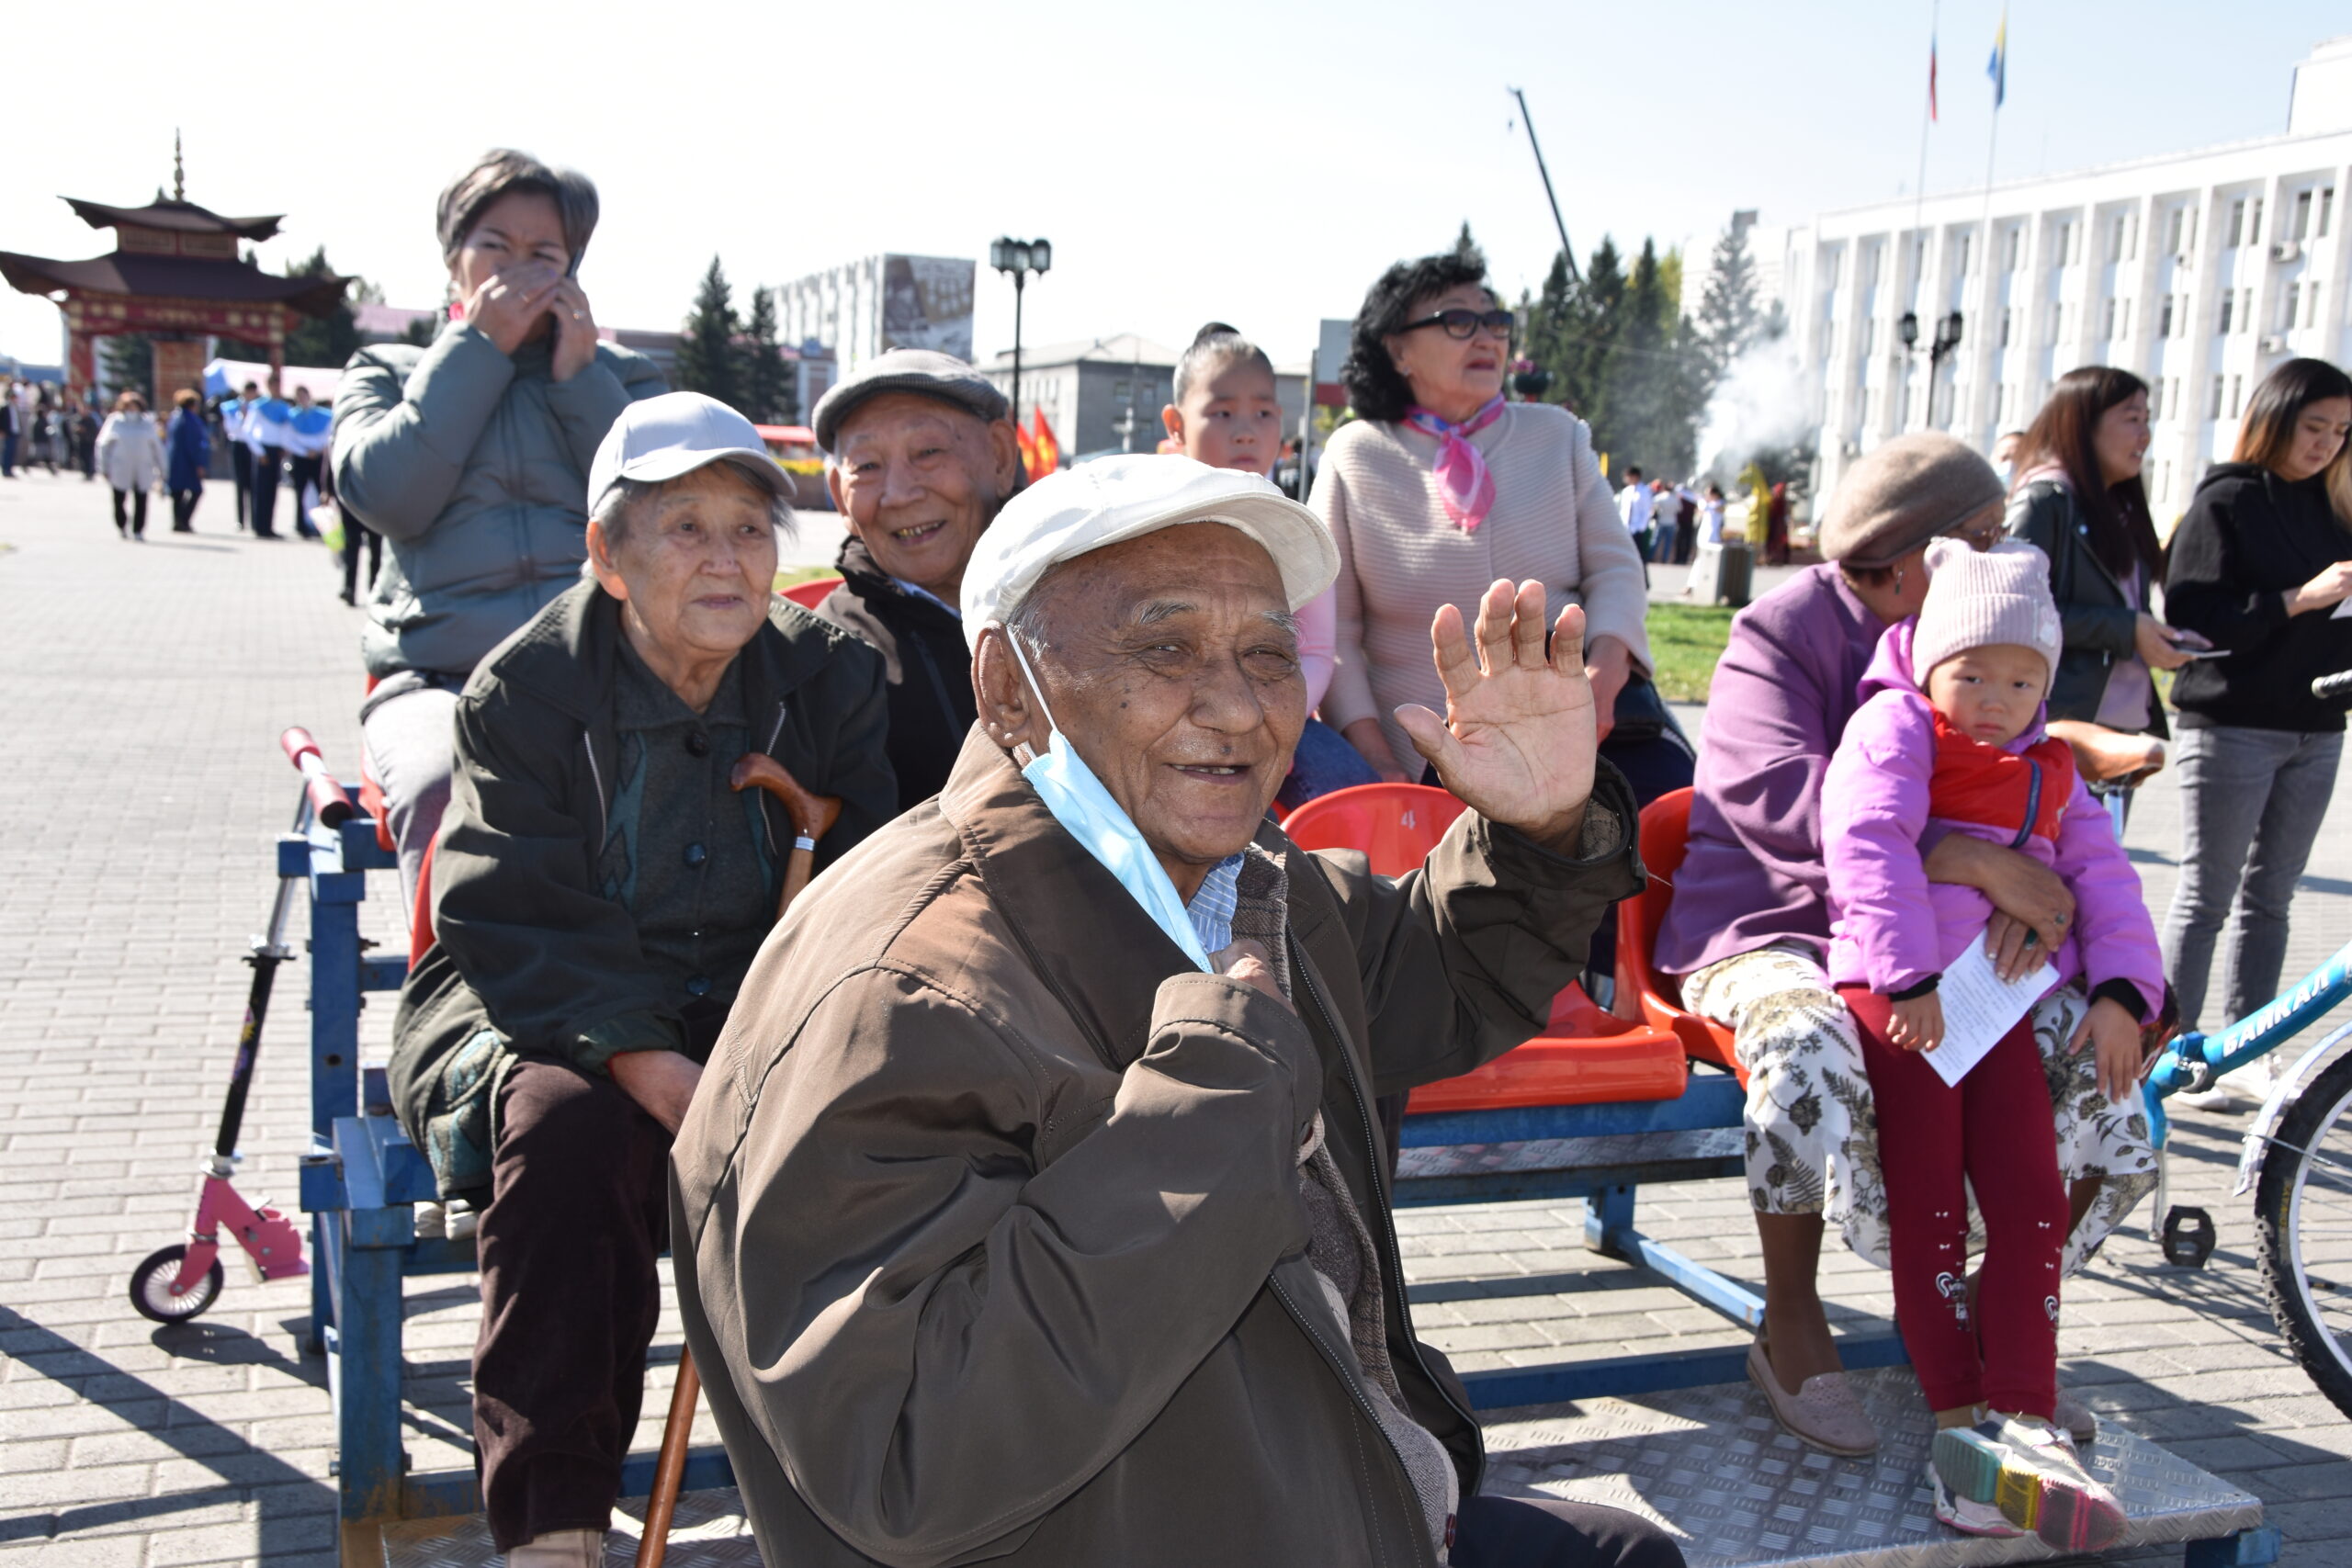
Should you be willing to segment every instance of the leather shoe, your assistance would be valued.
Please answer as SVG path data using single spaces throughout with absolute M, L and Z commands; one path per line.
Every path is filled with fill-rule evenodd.
M 1776 1419 L 1791 1435 L 1823 1451 L 1844 1457 L 1861 1457 L 1876 1451 L 1880 1437 L 1841 1371 L 1806 1377 L 1796 1394 L 1788 1393 L 1772 1370 L 1765 1338 L 1760 1331 L 1746 1358 L 1748 1378 L 1763 1392 Z

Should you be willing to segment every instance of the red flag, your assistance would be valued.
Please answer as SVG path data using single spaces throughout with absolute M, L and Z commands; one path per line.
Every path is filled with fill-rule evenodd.
M 1032 435 L 1016 423 L 1013 429 L 1024 474 L 1032 480 L 1037 477 L 1039 470 L 1036 449 Z
M 1055 472 L 1059 465 L 1058 442 L 1041 407 L 1035 410 L 1032 439 L 1038 464 L 1031 470 L 1033 478 Z
M 1939 119 L 1937 86 L 1937 49 L 1936 40 L 1931 34 L 1930 68 L 1928 85 L 1928 93 L 1931 121 Z

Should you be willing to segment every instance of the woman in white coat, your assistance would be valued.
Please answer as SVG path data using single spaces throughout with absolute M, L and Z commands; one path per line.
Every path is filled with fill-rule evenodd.
M 125 390 L 99 431 L 96 447 L 96 465 L 112 490 L 114 519 L 119 534 L 129 538 L 143 539 L 150 494 L 160 482 L 165 468 L 161 434 L 140 393 Z M 131 503 L 126 515 L 126 498 Z

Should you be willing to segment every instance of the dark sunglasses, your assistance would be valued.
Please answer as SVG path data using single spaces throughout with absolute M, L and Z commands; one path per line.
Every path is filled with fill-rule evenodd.
M 1508 340 L 1511 337 L 1515 327 L 1515 316 L 1510 310 L 1495 309 L 1480 312 L 1463 308 L 1454 308 L 1439 311 L 1424 319 L 1406 323 L 1398 331 L 1408 331 L 1433 326 L 1442 326 L 1449 336 L 1456 340 L 1468 340 L 1482 328 L 1490 334 Z

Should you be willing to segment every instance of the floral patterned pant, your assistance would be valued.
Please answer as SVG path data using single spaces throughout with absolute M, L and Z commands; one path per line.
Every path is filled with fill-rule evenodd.
M 1683 980 L 1683 1002 L 1691 1011 L 1733 1027 L 1736 1055 L 1748 1076 L 1745 1145 L 1750 1200 L 1759 1213 L 1820 1213 L 1838 1224 L 1849 1248 L 1882 1268 L 1889 1267 L 1886 1197 L 1878 1157 L 1876 1118 L 1855 1025 L 1809 948 L 1778 943 L 1711 964 Z M 2092 1178 L 2101 1184 L 2090 1208 L 2067 1239 L 2064 1268 L 2071 1276 L 2156 1184 L 2156 1163 L 2139 1099 L 2112 1105 L 2097 1089 L 2095 1053 L 2066 1048 L 2088 1005 L 2082 992 L 2067 986 L 2038 1003 L 2031 1016 L 2051 1095 L 2059 1155 L 2068 1183 Z M 1972 1224 L 1972 1245 L 1981 1245 L 1981 1225 Z

